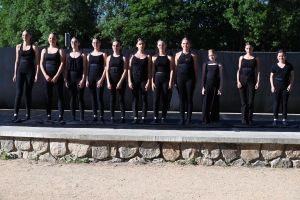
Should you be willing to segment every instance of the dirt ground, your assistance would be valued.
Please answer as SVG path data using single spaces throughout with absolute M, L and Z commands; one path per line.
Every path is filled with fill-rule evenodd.
M 250 167 L 220 167 L 212 166 L 208 167 L 187 165 L 183 166 L 173 163 L 150 163 L 146 164 L 120 163 L 106 163 L 102 162 L 86 164 L 73 164 L 42 162 L 31 161 L 18 159 L 19 160 L 0 160 L 0 199 L 5 200 L 24 199 L 28 200 L 69 199 L 157 199 L 233 199 L 300 199 L 300 169 L 248 168 Z

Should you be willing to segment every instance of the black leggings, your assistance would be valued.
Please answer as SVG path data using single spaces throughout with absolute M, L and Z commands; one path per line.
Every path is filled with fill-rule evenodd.
M 18 70 L 16 80 L 17 78 L 16 85 L 16 94 L 14 106 L 14 111 L 17 116 L 19 111 L 21 99 L 23 94 L 24 84 L 25 86 L 25 97 L 26 113 L 29 117 L 30 115 L 32 99 L 32 90 L 34 82 L 35 76 L 35 72 L 34 70 L 30 72 L 20 72 L 20 70 Z
M 71 114 L 73 118 L 75 118 L 76 102 L 77 97 L 79 101 L 79 105 L 80 115 L 81 119 L 84 119 L 84 91 L 85 87 L 81 88 L 79 88 L 79 83 L 82 79 L 82 73 L 74 71 L 69 71 L 68 74 L 69 90 L 71 98 L 70 100 L 70 104 Z
M 98 88 L 97 85 L 97 83 L 101 78 L 103 74 L 103 72 L 94 71 L 90 71 L 89 76 L 89 89 L 91 97 L 91 101 L 92 105 L 93 115 L 97 115 L 97 110 L 99 107 L 100 117 L 103 117 L 104 113 L 104 106 L 103 95 L 105 84 L 104 80 L 102 86 Z
M 115 73 L 111 73 L 110 76 L 110 82 L 112 89 L 108 90 L 110 91 L 110 108 L 111 118 L 114 118 L 115 109 L 116 97 L 116 92 L 118 92 L 118 97 L 120 105 L 121 117 L 124 118 L 125 116 L 125 102 L 124 98 L 126 86 L 125 79 L 122 84 L 121 89 L 116 89 L 116 87 L 122 75 L 122 74 Z
M 162 96 L 162 118 L 165 118 L 167 114 L 169 97 L 169 92 L 170 90 L 168 89 L 170 77 L 170 73 L 160 72 L 155 74 L 155 79 L 154 81 L 156 88 L 153 92 L 154 101 L 153 103 L 154 117 L 157 118 L 158 116 L 159 105 L 161 94 Z
M 135 81 L 133 77 L 132 85 L 133 83 L 132 98 L 132 105 L 133 115 L 134 117 L 138 117 L 138 107 L 140 98 L 140 94 L 141 92 L 142 104 L 142 117 L 146 117 L 147 115 L 148 106 L 148 102 L 147 97 L 148 91 L 145 91 L 145 86 L 147 82 L 148 81 Z
M 273 94 L 274 103 L 273 107 L 273 111 L 274 119 L 278 119 L 278 115 L 279 111 L 280 102 L 282 102 L 282 111 L 283 119 L 287 119 L 287 106 L 289 95 L 290 94 L 287 90 L 289 83 L 281 82 L 275 80 L 274 82 L 275 90 L 276 88 L 276 93 Z
M 211 121 L 215 122 L 219 120 L 219 95 L 217 95 L 218 93 L 219 86 L 219 82 L 214 81 L 206 80 L 205 87 L 205 95 L 203 95 L 202 114 L 202 120 L 206 122 L 210 122 Z
M 240 81 L 242 85 L 242 86 L 239 90 L 241 102 L 242 121 L 245 122 L 247 122 L 252 121 L 253 113 L 253 105 L 255 93 L 255 83 L 256 85 L 255 78 L 253 77 L 249 77 L 241 75 L 240 77 Z
M 190 120 L 191 120 L 192 113 L 193 107 L 193 97 L 195 86 L 195 79 L 193 78 L 187 78 L 177 77 L 177 85 L 179 97 L 180 116 L 180 120 L 184 120 L 185 110 L 185 105 L 187 102 L 187 119 Z
M 58 101 L 59 116 L 63 116 L 64 112 L 64 107 L 63 88 L 63 83 L 64 85 L 63 77 L 61 74 L 59 78 L 58 78 L 56 83 L 49 82 L 48 83 L 44 77 L 44 89 L 45 93 L 46 111 L 47 115 L 51 115 L 52 106 L 53 88 L 55 89 L 56 94 Z M 51 77 L 53 78 L 56 75 L 57 71 L 58 70 L 47 70 L 47 66 L 46 65 L 47 74 Z

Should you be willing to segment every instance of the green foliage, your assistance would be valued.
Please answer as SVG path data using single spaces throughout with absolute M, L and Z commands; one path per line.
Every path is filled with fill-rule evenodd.
M 191 158 L 193 159 L 189 159 L 188 162 L 190 165 L 197 165 L 197 163 L 195 159 L 196 158 Z
M 11 154 L 9 154 L 5 151 L 1 151 L 0 157 L 2 160 L 6 160 L 14 158 L 9 155 Z
M 63 161 L 67 164 L 72 163 L 88 163 L 90 162 L 89 158 L 77 158 L 69 157 L 65 158 L 67 157 L 63 157 L 62 156 L 61 161 Z

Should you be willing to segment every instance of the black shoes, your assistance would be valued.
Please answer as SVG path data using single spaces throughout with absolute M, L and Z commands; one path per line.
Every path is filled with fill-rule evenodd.
M 125 123 L 125 119 L 124 118 L 120 118 L 122 119 L 117 123 Z
M 146 122 L 146 120 L 145 119 L 141 119 L 140 124 L 145 124 Z
M 155 119 L 150 123 L 153 124 L 157 124 L 159 122 L 157 121 L 159 120 Z
M 138 119 L 134 119 L 132 122 L 132 124 L 138 124 Z

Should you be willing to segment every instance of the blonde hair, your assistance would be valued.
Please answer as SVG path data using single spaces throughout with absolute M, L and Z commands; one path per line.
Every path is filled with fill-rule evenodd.
M 217 55 L 215 50 L 211 49 L 209 49 L 208 52 L 208 54 L 211 53 L 215 55 Z

